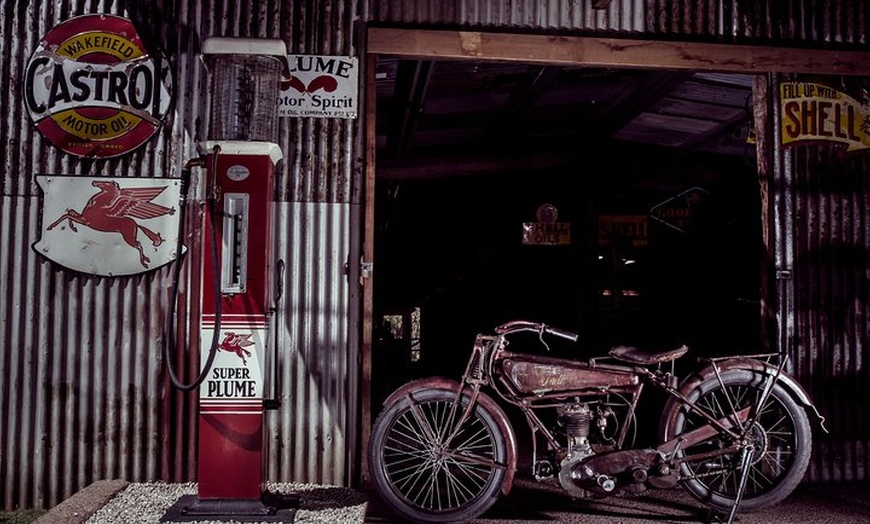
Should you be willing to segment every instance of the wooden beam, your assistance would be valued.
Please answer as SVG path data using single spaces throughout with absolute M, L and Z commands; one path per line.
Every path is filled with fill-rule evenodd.
M 688 42 L 670 42 L 649 40 L 459 31 L 368 27 L 367 52 L 373 54 L 383 54 L 434 59 L 461 59 L 507 61 L 560 65 L 598 67 L 643 68 L 659 68 L 748 73 L 764 73 L 769 72 L 867 76 L 870 71 L 870 52 L 862 51 L 803 49 L 769 46 Z

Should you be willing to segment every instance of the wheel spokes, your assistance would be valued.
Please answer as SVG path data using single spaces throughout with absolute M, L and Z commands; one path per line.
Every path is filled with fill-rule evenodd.
M 434 511 L 444 511 L 457 508 L 475 499 L 485 488 L 494 471 L 506 467 L 495 462 L 493 435 L 475 414 L 464 420 L 460 429 L 455 427 L 460 409 L 451 409 L 454 403 L 446 401 L 418 402 L 412 401 L 407 409 L 396 418 L 386 436 L 383 456 L 386 473 L 395 489 L 405 498 L 419 507 Z M 447 447 L 443 441 L 450 435 L 454 435 Z
M 789 463 L 793 458 L 796 444 L 794 423 L 787 411 L 775 397 L 770 396 L 763 407 L 756 407 L 755 425 L 744 429 L 743 433 L 754 447 L 746 489 L 747 494 L 759 494 L 771 489 L 777 485 L 779 478 L 787 472 Z M 740 454 L 730 454 L 714 459 L 706 459 L 700 462 L 686 463 L 691 478 L 697 479 L 714 491 L 727 496 L 735 496 L 739 487 L 740 468 L 736 461 Z M 737 410 L 754 405 L 760 395 L 758 388 L 750 386 L 726 386 L 724 391 L 720 388 L 709 392 L 697 400 L 696 404 L 714 418 L 733 417 Z M 732 444 L 722 435 L 683 450 L 685 456 L 714 452 L 718 449 L 724 450 Z M 688 411 L 684 432 L 707 423 L 701 417 Z

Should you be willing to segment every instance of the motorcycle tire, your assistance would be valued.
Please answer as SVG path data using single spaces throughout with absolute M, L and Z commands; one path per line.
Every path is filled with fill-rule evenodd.
M 776 383 L 748 436 L 756 446 L 750 461 L 750 471 L 739 509 L 749 511 L 779 503 L 795 489 L 805 474 L 811 455 L 811 427 L 806 413 L 783 387 Z M 735 369 L 720 373 L 721 381 L 715 375 L 704 379 L 687 396 L 690 401 L 710 412 L 715 419 L 722 419 L 750 405 L 757 405 L 765 387 L 767 376 L 751 370 Z M 729 510 L 733 507 L 739 485 L 741 453 L 730 454 L 680 464 L 680 475 L 683 486 L 699 501 L 715 508 Z M 663 434 L 665 441 L 708 423 L 680 402 L 671 403 L 671 408 L 680 410 L 672 417 L 666 407 L 664 420 L 670 420 Z M 678 450 L 677 458 L 714 451 L 730 445 L 733 439 L 720 434 L 696 445 Z
M 470 399 L 467 395 L 462 395 L 461 404 L 450 421 L 450 408 L 456 400 L 456 392 L 444 389 L 423 389 L 407 395 L 386 408 L 374 423 L 368 452 L 371 475 L 376 489 L 382 500 L 407 519 L 421 523 L 442 523 L 461 522 L 477 517 L 491 507 L 498 497 L 504 481 L 507 452 L 506 439 L 492 414 L 480 404 L 476 404 L 456 435 L 448 444 L 444 443 Z

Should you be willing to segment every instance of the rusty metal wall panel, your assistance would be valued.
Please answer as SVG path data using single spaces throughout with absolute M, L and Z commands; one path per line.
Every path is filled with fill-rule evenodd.
M 361 109 L 356 120 L 344 119 L 285 118 L 281 127 L 279 144 L 285 154 L 285 162 L 279 167 L 278 200 L 291 202 L 348 203 L 360 201 L 359 189 L 362 160 L 361 155 L 361 131 L 365 114 Z M 291 53 L 354 56 L 361 57 L 357 39 L 362 30 L 359 11 L 362 7 L 355 1 L 325 0 L 287 1 L 281 13 L 281 34 Z M 359 105 L 364 99 L 361 86 L 358 98 Z M 360 59 L 360 69 L 365 65 Z M 359 78 L 364 78 L 361 70 Z
M 340 485 L 350 483 L 356 459 L 357 419 L 357 380 L 359 355 L 349 342 L 351 329 L 360 329 L 350 322 L 350 288 L 347 264 L 349 260 L 351 206 L 346 204 L 314 203 L 284 203 L 277 209 L 278 256 L 284 261 L 283 296 L 278 304 L 274 331 L 277 357 L 270 356 L 271 363 L 265 391 L 270 392 L 276 378 L 281 409 L 267 413 L 268 437 L 268 478 L 283 481 L 304 481 Z
M 844 0 L 831 0 L 823 2 L 808 0 L 771 0 L 748 2 L 737 0 L 723 0 L 726 21 L 728 21 L 726 35 L 732 35 L 738 40 L 766 40 L 778 42 L 799 42 L 854 47 L 866 45 L 868 24 L 870 20 L 870 4 L 864 1 Z
M 159 340 L 163 322 L 161 310 L 166 303 L 164 284 L 167 268 L 130 279 L 103 279 L 79 275 L 56 267 L 30 249 L 38 234 L 39 200 L 32 196 L 4 196 L 0 204 L 0 215 L 3 221 L 0 263 L 0 316 L 5 349 L 0 356 L 0 371 L 2 375 L 0 413 L 4 428 L 0 435 L 0 487 L 4 508 L 53 505 L 95 479 L 114 477 L 136 479 L 158 478 L 164 425 Z
M 714 36 L 725 35 L 726 26 L 724 22 L 726 18 L 722 0 L 646 0 L 647 31 L 660 35 L 675 35 Z
M 278 139 L 286 159 L 278 165 L 277 199 L 280 203 L 276 238 L 279 256 L 285 261 L 284 295 L 275 318 L 279 393 L 283 408 L 268 414 L 268 478 L 276 480 L 345 484 L 353 482 L 359 461 L 358 443 L 359 365 L 358 331 L 359 285 L 348 286 L 348 282 L 358 271 L 349 261 L 360 259 L 359 244 L 350 239 L 354 221 L 359 221 L 362 183 L 362 131 L 364 123 L 363 90 L 360 86 L 358 119 L 283 118 Z M 342 0 L 301 0 L 282 3 L 280 33 L 290 53 L 359 56 L 360 79 L 365 78 L 364 65 L 358 43 L 362 29 L 359 2 Z
M 437 26 L 460 26 L 472 28 L 497 28 L 564 30 L 586 30 L 606 32 L 644 32 L 646 24 L 646 5 L 641 1 L 614 0 L 604 9 L 592 9 L 591 0 L 422 0 L 415 1 L 394 0 L 371 0 L 369 4 L 368 21 Z
M 866 45 L 870 3 L 852 0 L 834 0 L 823 2 L 812 0 L 761 0 L 748 2 L 743 0 L 612 0 L 605 9 L 592 9 L 592 0 L 416 0 L 371 0 L 368 18 L 372 22 L 435 27 L 454 26 L 496 30 L 505 28 L 527 30 L 573 30 L 603 34 L 633 33 L 631 37 L 644 36 L 671 36 L 677 40 L 687 37 L 729 42 L 753 42 L 835 44 L 851 47 Z
M 135 277 L 112 279 L 92 277 L 58 268 L 29 248 L 39 238 L 41 197 L 35 181 L 36 174 L 64 174 L 161 177 L 174 173 L 180 142 L 171 121 L 142 148 L 119 159 L 91 160 L 68 156 L 44 140 L 31 123 L 20 95 L 24 68 L 39 39 L 55 25 L 76 15 L 100 12 L 138 19 L 137 26 L 158 29 L 150 13 L 124 8 L 123 3 L 76 2 L 6 2 L 0 21 L 0 61 L 3 77 L 12 80 L 15 96 L 2 97 L 0 140 L 3 150 L 0 250 L 0 336 L 8 350 L 0 354 L 0 422 L 0 508 L 51 506 L 95 479 L 106 478 L 152 479 L 166 477 L 162 465 L 174 461 L 172 452 L 166 449 L 168 422 L 164 414 L 170 405 L 164 388 L 160 350 L 166 308 L 168 267 Z
M 819 448 L 810 473 L 811 478 L 822 481 L 867 479 L 868 463 L 867 446 L 870 442 L 870 413 L 867 402 L 846 399 L 867 399 L 870 394 L 870 368 L 867 364 L 870 348 L 867 329 L 868 273 L 870 266 L 867 213 L 869 164 L 865 154 L 848 160 L 829 148 L 807 148 L 798 150 L 784 159 L 784 169 L 794 176 L 793 276 L 794 280 L 794 353 L 797 376 L 809 385 L 820 407 L 830 418 L 831 436 L 818 438 Z
M 0 423 L 0 508 L 52 506 L 91 481 L 102 478 L 189 480 L 195 475 L 196 435 L 195 394 L 179 394 L 166 383 L 161 350 L 171 277 L 169 267 L 136 277 L 110 279 L 81 276 L 57 267 L 35 254 L 29 246 L 38 239 L 40 195 L 34 176 L 41 173 L 111 176 L 178 177 L 182 162 L 195 154 L 196 144 L 205 139 L 208 122 L 207 75 L 198 58 L 203 39 L 211 35 L 283 38 L 291 52 L 355 55 L 360 20 L 358 3 L 341 0 L 268 0 L 246 3 L 212 0 L 136 2 L 66 1 L 56 2 L 6 2 L 0 17 L 0 73 L 14 84 L 16 96 L 0 100 L 0 142 L 3 152 L 0 239 L 0 333 L 8 350 L 0 354 Z M 23 69 L 39 39 L 53 26 L 74 16 L 93 13 L 115 14 L 129 18 L 161 47 L 173 62 L 176 101 L 163 129 L 143 147 L 118 159 L 94 160 L 74 158 L 47 144 L 32 125 L 19 95 Z M 279 200 L 347 204 L 358 197 L 360 120 L 335 122 L 284 118 L 279 133 L 286 160 L 279 165 Z M 293 387 L 345 392 L 346 396 L 329 396 L 332 419 L 321 418 L 320 433 L 291 438 L 298 455 L 292 470 L 296 481 L 348 480 L 355 459 L 355 427 L 348 427 L 355 415 L 355 359 L 342 362 L 344 383 L 299 383 Z M 196 284 L 182 286 L 179 365 L 189 377 L 194 371 L 185 352 L 198 352 L 198 309 Z M 357 337 L 344 333 L 343 338 L 327 337 L 336 344 L 317 347 L 322 364 L 346 357 Z M 305 280 L 296 296 L 299 315 L 330 301 L 305 287 L 323 281 Z M 294 396 L 297 415 L 316 412 L 323 404 L 320 396 Z M 314 320 L 293 330 L 294 337 L 314 337 L 303 330 L 324 328 Z M 186 264 L 183 281 L 198 282 L 196 263 Z M 349 235 L 352 213 L 342 213 L 335 219 L 345 221 L 338 234 Z M 190 258 L 196 260 L 196 238 L 187 230 Z M 317 439 L 321 434 L 341 444 L 323 446 Z M 358 313 L 346 311 L 356 292 L 354 287 L 343 311 L 349 319 Z M 335 245 L 347 245 L 348 238 L 327 237 Z M 320 380 L 320 375 L 302 375 L 305 380 Z
M 790 355 L 792 370 L 817 403 L 831 431 L 827 436 L 816 430 L 814 455 L 807 476 L 812 481 L 866 480 L 870 471 L 870 405 L 866 401 L 870 393 L 870 332 L 868 328 L 868 298 L 870 294 L 870 215 L 870 182 L 867 178 L 870 164 L 866 155 L 845 156 L 829 146 L 804 146 L 787 149 L 779 147 L 779 130 L 774 128 L 771 180 L 770 236 L 776 282 L 771 302 L 776 305 L 776 344 Z M 840 89 L 853 93 L 870 88 L 870 79 L 846 79 Z M 773 122 L 779 121 L 776 91 L 773 87 Z M 782 78 L 774 77 L 773 86 Z

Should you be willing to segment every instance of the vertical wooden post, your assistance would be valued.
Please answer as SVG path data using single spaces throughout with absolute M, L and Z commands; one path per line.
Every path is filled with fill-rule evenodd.
M 369 263 L 373 261 L 374 245 L 374 220 L 376 161 L 376 83 L 377 55 L 367 55 L 365 85 L 366 107 L 365 140 L 364 222 L 363 261 Z M 373 293 L 374 272 L 370 272 L 367 277 L 361 277 L 363 289 L 361 349 L 362 362 L 361 385 L 362 402 L 361 409 L 361 480 L 363 486 L 370 486 L 367 451 L 371 432 L 372 416 L 371 393 L 372 361 Z

